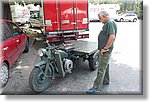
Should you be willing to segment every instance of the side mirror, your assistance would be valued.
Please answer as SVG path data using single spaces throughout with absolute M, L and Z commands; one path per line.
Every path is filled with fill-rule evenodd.
M 23 34 L 24 34 L 28 33 L 24 30 L 22 30 Z

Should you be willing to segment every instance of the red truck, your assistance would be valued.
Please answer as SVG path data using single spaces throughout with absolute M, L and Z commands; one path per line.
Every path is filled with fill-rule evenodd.
M 50 87 L 51 81 L 58 77 L 57 76 L 61 77 L 65 77 L 67 73 L 68 74 L 71 74 L 74 67 L 75 68 L 82 63 L 86 61 L 89 61 L 89 67 L 91 71 L 92 71 L 96 70 L 99 64 L 98 60 L 98 56 L 99 52 L 97 49 L 97 43 L 88 41 L 78 40 L 79 39 L 83 38 L 87 38 L 89 37 L 88 20 L 88 1 L 82 0 L 84 1 L 78 0 L 70 0 L 66 1 L 62 0 L 53 0 L 53 2 L 49 2 L 45 0 L 43 0 L 42 3 L 44 19 L 43 18 L 44 26 L 44 32 L 46 36 L 48 46 L 45 48 L 41 48 L 38 50 L 38 54 L 41 59 L 41 60 L 36 63 L 30 75 L 29 80 L 29 84 L 31 89 L 37 92 L 41 92 L 45 90 Z
M 83 38 L 88 38 L 89 36 L 89 32 L 88 34 L 89 29 L 88 24 L 89 24 L 88 19 L 88 1 L 86 0 L 55 0 L 51 1 L 47 0 L 42 0 L 43 18 L 44 34 L 45 32 L 46 37 L 49 42 L 58 42 L 62 41 L 66 42 L 71 40 L 75 40 Z

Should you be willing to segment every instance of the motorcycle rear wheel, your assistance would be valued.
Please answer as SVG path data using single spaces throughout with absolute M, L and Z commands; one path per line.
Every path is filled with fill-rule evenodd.
M 50 77 L 45 77 L 43 73 L 41 72 L 40 68 L 36 67 L 38 68 L 34 68 L 31 73 L 29 79 L 29 84 L 32 90 L 34 90 L 34 91 L 39 93 L 45 91 L 48 87 L 49 89 L 50 84 L 52 80 Z M 45 65 L 43 65 L 41 66 L 43 71 L 44 71 L 45 67 Z

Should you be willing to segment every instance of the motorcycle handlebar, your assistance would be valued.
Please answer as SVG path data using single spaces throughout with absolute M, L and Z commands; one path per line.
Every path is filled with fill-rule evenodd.
M 59 47 L 54 44 L 50 44 L 47 40 L 46 42 L 48 46 L 49 46 L 51 50 L 58 49 L 58 48 Z

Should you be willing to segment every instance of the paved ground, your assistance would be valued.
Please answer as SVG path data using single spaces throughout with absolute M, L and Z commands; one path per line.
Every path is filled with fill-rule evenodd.
M 141 23 L 139 21 L 135 23 L 131 22 L 119 22 L 117 23 L 118 27 L 118 32 L 114 50 L 113 53 L 110 63 L 110 71 L 111 81 L 110 85 L 104 86 L 102 93 L 103 94 L 141 94 L 142 92 L 142 69 L 140 61 L 140 39 L 141 30 L 140 32 Z M 13 68 L 13 70 L 11 70 L 10 79 L 8 83 L 4 89 L 2 94 L 38 94 L 36 93 L 30 89 L 29 84 L 29 76 L 34 66 L 34 64 L 39 58 L 37 55 L 37 50 L 41 47 L 47 46 L 41 41 L 37 41 L 33 44 L 34 40 L 31 39 L 30 48 L 30 52 L 21 56 L 15 64 Z M 90 71 L 88 66 L 88 62 L 86 62 L 74 69 L 72 74 L 67 74 L 65 78 L 61 78 L 59 77 L 54 80 L 49 88 L 45 91 L 41 93 L 40 94 L 40 95 L 51 94 L 86 94 L 85 91 L 89 88 L 91 87 L 96 75 L 96 71 L 92 72 Z M 92 41 L 96 41 L 98 32 L 101 28 L 102 24 L 98 23 L 91 23 L 90 26 L 90 39 L 84 39 L 87 40 Z

